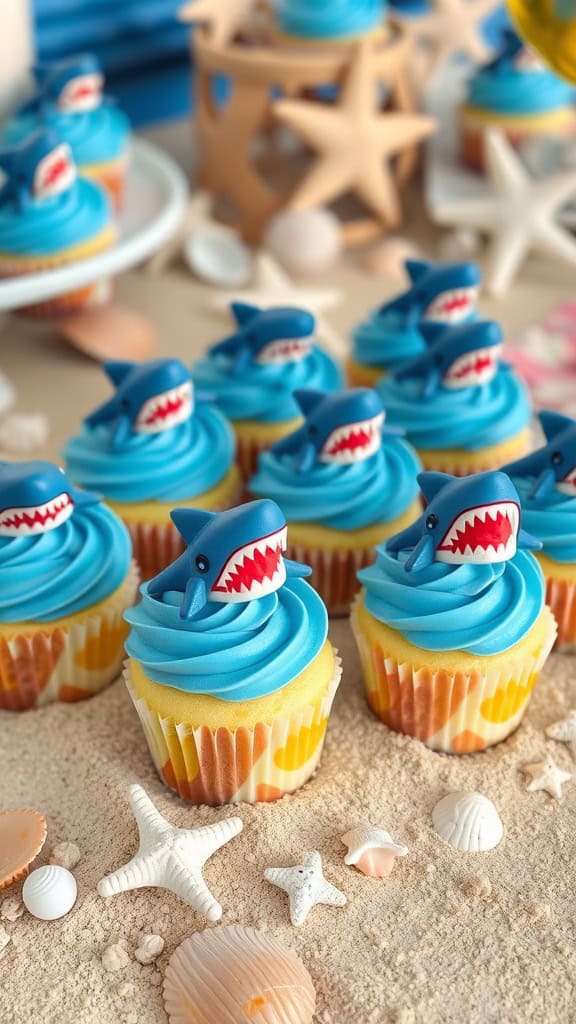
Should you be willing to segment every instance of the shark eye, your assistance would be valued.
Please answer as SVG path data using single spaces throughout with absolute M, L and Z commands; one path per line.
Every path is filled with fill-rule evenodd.
M 438 518 L 435 514 L 431 514 L 427 516 L 425 523 L 427 530 L 433 530 L 438 524 Z
M 441 366 L 442 364 L 442 355 L 439 353 L 434 356 L 434 361 L 436 365 Z
M 557 465 L 561 465 L 564 461 L 564 457 L 561 451 L 555 451 L 551 457 L 552 464 Z
M 125 409 L 129 409 L 130 404 L 129 399 L 125 398 L 121 400 L 120 404 L 121 408 Z
M 195 561 L 195 565 L 197 569 L 200 573 L 205 573 L 209 571 L 210 565 L 209 559 L 204 555 L 201 554 L 196 557 Z
M 308 432 L 309 436 L 313 436 L 317 435 L 318 431 L 318 429 L 316 425 L 313 424 L 308 427 Z

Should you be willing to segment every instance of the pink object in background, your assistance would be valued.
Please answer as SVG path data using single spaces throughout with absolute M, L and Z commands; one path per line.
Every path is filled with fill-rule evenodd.
M 569 302 L 558 307 L 546 316 L 544 320 L 526 329 L 517 340 L 506 342 L 506 356 L 527 383 L 536 409 L 548 408 L 576 417 L 576 302 Z

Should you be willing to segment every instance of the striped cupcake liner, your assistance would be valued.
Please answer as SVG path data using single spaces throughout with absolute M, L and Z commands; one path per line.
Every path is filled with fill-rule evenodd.
M 121 158 L 98 165 L 92 165 L 80 168 L 81 173 L 86 177 L 102 186 L 109 196 L 115 212 L 120 212 L 123 205 L 128 165 L 128 157 Z
M 15 312 L 26 317 L 37 319 L 67 316 L 81 311 L 92 306 L 99 305 L 110 299 L 113 289 L 113 285 L 111 281 L 104 279 L 47 300 L 18 308 Z M 21 277 L 68 264 L 65 260 L 60 264 L 53 259 L 49 261 L 43 261 L 39 258 L 34 260 L 30 259 L 24 269 L 21 262 L 13 263 L 5 258 L 0 261 L 0 279 L 11 279 L 17 277 Z
M 526 429 L 510 440 L 486 450 L 467 453 L 463 450 L 458 453 L 458 458 L 454 459 L 449 451 L 416 449 L 424 470 L 443 472 L 455 476 L 463 476 L 497 469 L 509 462 L 522 457 L 531 450 L 531 430 Z M 466 461 L 467 454 L 471 457 Z
M 574 582 L 546 577 L 546 601 L 555 617 L 558 627 L 558 632 L 556 644 L 556 650 L 561 653 L 576 654 L 576 586 Z
M 301 545 L 288 545 L 286 554 L 287 558 L 309 565 L 313 571 L 309 581 L 322 598 L 331 617 L 342 617 L 348 615 L 351 603 L 362 586 L 357 578 L 358 571 L 374 563 L 375 553 L 374 546 L 361 549 L 335 550 L 331 551 L 311 548 Z

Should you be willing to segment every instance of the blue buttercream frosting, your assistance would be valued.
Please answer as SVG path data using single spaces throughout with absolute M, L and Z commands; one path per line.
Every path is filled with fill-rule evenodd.
M 227 701 L 243 701 L 267 695 L 284 687 L 304 671 L 320 652 L 326 640 L 328 625 L 326 609 L 321 599 L 305 581 L 295 579 L 287 582 L 278 590 L 268 596 L 244 603 L 207 603 L 199 614 L 192 619 L 180 618 L 181 594 L 169 591 L 160 599 L 149 596 L 147 583 L 141 587 L 142 601 L 124 614 L 132 629 L 125 646 L 129 656 L 139 662 L 150 680 L 190 693 L 205 694 Z
M 305 39 L 318 39 L 356 35 L 372 30 L 383 22 L 387 9 L 386 0 L 313 0 L 276 0 L 277 14 L 280 27 L 285 33 Z
M 80 166 L 96 164 L 121 157 L 126 151 L 130 130 L 128 119 L 119 109 L 112 105 L 105 103 L 88 112 L 66 112 L 50 107 L 34 112 L 22 112 L 11 119 L 5 127 L 2 135 L 3 145 L 17 145 L 39 128 L 48 126 L 56 130 L 61 138 L 70 145 L 75 163 Z
M 418 326 L 408 314 L 397 311 L 381 312 L 374 310 L 368 319 L 355 328 L 353 335 L 353 351 L 355 360 L 359 363 L 393 370 L 403 362 L 419 355 L 427 348 Z
M 517 478 L 513 476 L 512 478 L 520 496 L 522 509 L 522 524 L 527 531 L 543 543 L 543 553 L 558 563 L 576 563 L 576 499 L 555 489 L 541 498 L 529 498 L 529 492 L 536 479 L 532 477 Z
M 288 522 L 311 522 L 339 530 L 354 530 L 380 522 L 385 523 L 404 513 L 416 498 L 419 491 L 416 476 L 421 469 L 419 461 L 413 449 L 401 439 L 385 435 L 380 449 L 368 459 L 348 465 L 342 465 L 316 462 L 309 472 L 296 472 L 292 455 L 277 455 L 273 451 L 260 454 L 258 472 L 250 480 L 248 488 L 254 496 L 271 498 L 279 504 Z
M 232 429 L 222 414 L 207 403 L 197 403 L 193 415 L 182 424 L 156 434 L 132 433 L 120 448 L 111 448 L 109 427 L 105 425 L 94 427 L 84 426 L 80 435 L 70 440 L 64 452 L 68 474 L 75 483 L 104 494 L 108 499 L 120 502 L 134 502 L 152 500 L 170 503 L 192 499 L 217 485 L 231 468 L 235 452 L 235 441 Z
M 306 388 L 327 391 L 338 391 L 343 385 L 342 372 L 328 354 L 314 346 L 309 354 L 298 361 L 279 365 L 267 365 L 250 362 L 245 369 L 235 374 L 231 374 L 232 358 L 223 354 L 207 355 L 192 366 L 192 377 L 198 388 L 212 394 L 220 409 L 232 420 L 256 419 L 262 422 L 274 423 L 300 417 L 301 413 L 292 393 L 296 390 Z
M 393 376 L 386 377 L 378 383 L 377 390 L 386 409 L 388 424 L 403 428 L 409 441 L 418 449 L 460 448 L 469 451 L 475 451 L 511 438 L 528 426 L 531 415 L 530 402 L 526 388 L 510 367 L 502 363 L 493 379 L 486 384 L 469 388 L 449 389 L 441 387 L 429 398 L 423 398 L 421 381 L 409 380 L 399 381 Z
M 470 563 L 457 565 L 435 562 L 422 571 L 407 572 L 403 566 L 410 552 L 391 553 L 380 545 L 374 565 L 360 571 L 358 577 L 366 589 L 366 609 L 378 620 L 401 633 L 412 644 L 427 651 L 461 651 L 482 656 L 499 654 L 511 648 L 523 638 L 535 623 L 543 607 L 545 590 L 543 576 L 537 561 L 530 552 L 518 551 L 511 560 L 491 565 Z
M 76 508 L 70 518 L 60 526 L 45 533 L 23 537 L 0 537 L 0 622 L 51 622 L 93 606 L 113 593 L 124 582 L 131 560 L 131 544 L 126 528 L 111 510 L 100 504 Z
M 104 191 L 96 184 L 79 177 L 71 188 L 56 196 L 30 202 L 22 211 L 11 201 L 5 201 L 0 206 L 0 252 L 16 256 L 42 256 L 55 254 L 69 247 L 83 243 L 95 237 L 111 223 L 111 213 L 108 199 Z
M 521 114 L 528 115 L 546 112 L 569 105 L 574 102 L 575 92 L 571 85 L 557 77 L 548 69 L 524 71 L 511 67 L 487 68 L 478 70 L 469 83 L 467 105 L 471 107 L 501 114 Z

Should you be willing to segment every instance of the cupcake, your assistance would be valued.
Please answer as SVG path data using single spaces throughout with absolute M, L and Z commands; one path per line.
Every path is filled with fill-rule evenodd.
M 184 799 L 196 804 L 272 801 L 301 787 L 318 766 L 331 705 L 341 676 L 340 662 L 327 637 L 327 612 L 318 594 L 300 577 L 309 573 L 308 567 L 285 561 L 286 521 L 277 504 L 263 499 L 220 513 L 178 508 L 171 515 L 187 546 L 184 555 L 141 589 L 142 601 L 125 616 L 131 627 L 127 643 L 126 681 L 160 777 Z
M 200 400 L 195 403 L 192 381 L 186 366 L 179 359 L 161 359 L 140 364 L 125 362 L 105 362 L 104 369 L 115 389 L 114 395 L 85 418 L 81 433 L 69 442 L 64 453 L 69 474 L 75 482 L 104 494 L 108 504 L 125 523 L 132 537 L 134 553 L 144 580 L 153 577 L 185 549 L 169 515 L 175 503 L 187 507 L 220 510 L 235 503 L 240 491 L 239 473 L 234 463 L 234 434 L 223 415 L 209 403 Z
M 288 556 L 313 566 L 312 581 L 332 615 L 347 614 L 350 603 L 358 589 L 357 570 L 373 561 L 375 546 L 416 519 L 421 510 L 417 480 L 420 465 L 414 450 L 393 431 L 384 427 L 384 408 L 376 392 L 370 389 L 355 389 L 331 394 L 309 390 L 298 391 L 293 395 L 305 419 L 302 427 L 260 455 L 258 471 L 249 481 L 248 490 L 251 495 L 274 499 L 287 517 L 289 534 Z
M 121 668 L 127 631 L 122 615 L 137 596 L 138 576 L 132 559 L 129 535 L 120 520 L 95 495 L 75 489 L 61 468 L 47 462 L 0 463 L 0 709 L 19 711 L 58 701 L 75 702 L 95 695 L 115 679 Z
M 411 285 L 409 289 L 372 313 L 353 333 L 353 351 L 347 362 L 347 376 L 350 384 L 373 387 L 386 373 L 395 371 L 402 363 L 421 355 L 426 349 L 426 342 L 420 330 L 421 321 L 429 320 L 453 326 L 476 318 L 476 305 L 480 281 L 480 271 L 474 263 L 435 264 L 407 259 L 405 266 Z
M 231 307 L 238 329 L 234 334 L 212 347 L 206 356 L 193 364 L 192 375 L 198 387 L 212 394 L 220 408 L 232 423 L 237 437 L 239 466 L 245 481 L 255 472 L 259 452 L 268 448 L 276 441 L 292 432 L 301 425 L 302 417 L 293 393 L 297 389 L 307 387 L 330 391 L 338 390 L 342 385 L 341 372 L 333 360 L 314 343 L 315 319 L 308 311 L 294 308 L 274 308 L 266 310 L 240 303 L 233 303 Z
M 73 159 L 83 176 L 97 182 L 107 190 L 115 206 L 120 206 L 127 166 L 130 128 L 127 118 L 103 94 L 104 80 L 101 67 L 95 56 L 85 53 L 50 64 L 36 66 L 34 70 L 37 82 L 37 93 L 9 120 L 3 131 L 3 141 L 9 145 L 19 144 L 38 129 L 46 127 L 53 128 L 70 147 Z
M 517 146 L 533 138 L 544 137 L 555 139 L 572 136 L 576 133 L 576 111 L 574 107 L 574 88 L 554 74 L 540 59 L 512 30 L 507 30 L 502 51 L 493 61 L 476 71 L 469 82 L 466 100 L 460 113 L 462 159 L 470 167 L 480 170 L 484 167 L 484 131 L 491 126 L 501 129 L 512 144 Z
M 303 44 L 348 43 L 356 40 L 365 35 L 375 33 L 382 28 L 387 14 L 387 0 L 316 0 L 312 3 L 302 0 L 277 0 L 275 9 L 280 41 Z
M 426 351 L 380 382 L 378 388 L 390 424 L 405 429 L 407 440 L 414 445 L 425 468 L 460 475 L 498 468 L 512 458 L 525 454 L 530 449 L 530 427 L 531 409 L 527 390 L 509 365 L 501 361 L 502 331 L 496 322 L 479 321 L 450 328 L 434 323 L 422 324 L 420 329 L 427 345 Z
M 364 589 L 353 606 L 352 625 L 360 653 L 368 701 L 376 715 L 391 728 L 421 740 L 431 748 L 450 753 L 468 753 L 484 749 L 506 738 L 520 723 L 540 671 L 555 641 L 556 623 L 545 602 L 545 586 L 540 566 L 528 549 L 541 546 L 520 528 L 519 496 L 509 477 L 501 472 L 490 472 L 461 479 L 438 473 L 422 473 L 419 480 L 428 508 L 417 522 L 379 548 L 375 564 L 359 573 Z
M 114 243 L 116 236 L 108 198 L 99 185 L 78 176 L 68 147 L 52 129 L 44 129 L 34 134 L 18 147 L 0 152 L 0 169 L 6 176 L 5 184 L 0 189 L 0 278 L 11 278 L 69 264 L 103 251 Z M 48 301 L 25 308 L 21 312 L 38 316 L 63 314 L 79 310 L 97 298 L 100 284 L 95 283 Z
M 546 441 L 545 445 L 526 457 L 505 467 L 505 471 L 511 476 L 520 496 L 523 521 L 528 529 L 542 543 L 542 550 L 536 554 L 546 581 L 546 599 L 558 623 L 558 650 L 569 653 L 576 653 L 576 420 L 552 411 L 542 411 L 539 416 Z

